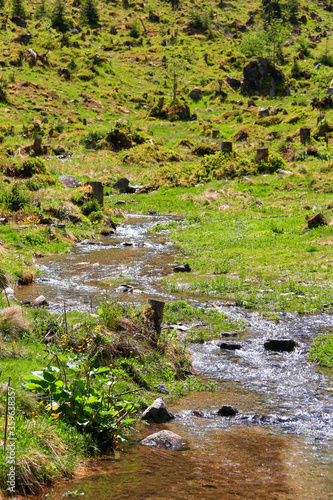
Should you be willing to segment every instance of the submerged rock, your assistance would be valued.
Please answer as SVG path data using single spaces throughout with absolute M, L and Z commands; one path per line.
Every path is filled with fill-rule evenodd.
M 219 345 L 220 349 L 231 350 L 237 350 L 242 348 L 242 346 L 241 344 L 233 343 L 226 343 L 224 342 Z
M 165 403 L 162 398 L 157 398 L 144 412 L 141 418 L 144 420 L 149 420 L 158 423 L 163 423 L 169 421 L 175 417 L 169 412 L 169 411 Z
M 166 430 L 162 430 L 162 431 L 152 434 L 148 436 L 141 441 L 141 444 L 145 446 L 164 448 L 173 449 L 178 449 L 186 444 L 184 440 L 178 435 L 170 431 Z
M 294 350 L 298 345 L 297 342 L 292 339 L 270 339 L 264 343 L 264 346 L 266 350 L 278 352 L 290 352 Z
M 221 416 L 232 417 L 236 416 L 239 412 L 239 410 L 229 405 L 224 405 L 217 411 L 217 415 Z

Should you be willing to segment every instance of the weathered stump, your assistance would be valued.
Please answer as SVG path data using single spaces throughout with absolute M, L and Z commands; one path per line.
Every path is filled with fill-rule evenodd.
M 306 144 L 310 139 L 311 129 L 307 127 L 302 127 L 304 128 L 300 128 L 300 141 L 302 144 Z
M 269 151 L 268 152 L 268 147 L 260 147 L 256 149 L 258 150 L 257 151 L 256 162 L 260 162 L 259 161 L 264 159 L 268 157 Z
M 85 183 L 86 185 L 91 187 L 92 189 L 92 198 L 96 199 L 99 203 L 102 207 L 103 206 L 104 200 L 104 190 L 103 185 L 101 182 L 95 181 L 90 181 Z
M 221 151 L 223 151 L 228 153 L 232 153 L 232 142 L 230 141 L 222 141 L 221 146 Z
M 36 137 L 34 141 L 34 143 L 32 147 L 33 150 L 36 155 L 39 156 L 43 154 L 42 143 L 42 138 L 40 137 Z

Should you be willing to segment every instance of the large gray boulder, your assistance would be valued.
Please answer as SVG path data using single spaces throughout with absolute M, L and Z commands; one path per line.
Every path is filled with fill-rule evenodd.
M 152 404 L 152 405 L 147 408 L 142 415 L 142 419 L 145 420 L 152 421 L 156 423 L 162 423 L 167 422 L 174 418 L 174 417 L 169 411 L 163 399 L 158 397 Z
M 63 184 L 68 188 L 73 188 L 81 186 L 81 184 L 74 175 L 62 175 L 58 177 L 58 178 L 62 184 Z
M 141 441 L 141 444 L 146 446 L 163 448 L 174 449 L 178 449 L 186 444 L 184 440 L 178 435 L 170 431 L 166 430 L 162 430 L 162 431 L 152 434 L 148 436 Z
M 283 73 L 283 72 L 267 59 L 262 57 L 253 58 L 243 67 L 243 80 L 241 86 L 241 92 L 250 96 L 255 95 L 269 95 L 270 97 L 291 95 Z

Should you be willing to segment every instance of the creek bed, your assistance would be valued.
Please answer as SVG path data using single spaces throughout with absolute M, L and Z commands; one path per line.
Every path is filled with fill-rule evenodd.
M 93 461 L 89 475 L 56 485 L 48 494 L 48 499 L 60 499 L 68 491 L 78 490 L 86 500 L 125 499 L 232 499 L 236 498 L 271 499 L 322 499 L 333 498 L 333 382 L 332 371 L 319 369 L 307 361 L 307 354 L 314 337 L 332 327 L 333 316 L 327 313 L 303 316 L 281 313 L 276 321 L 264 319 L 258 314 L 235 307 L 224 308 L 215 301 L 216 305 L 233 319 L 246 321 L 246 333 L 241 336 L 242 349 L 230 352 L 221 350 L 218 341 L 190 345 L 194 368 L 204 379 L 217 381 L 217 392 L 192 393 L 178 401 L 166 397 L 167 404 L 176 417 L 171 423 L 149 426 L 141 424 L 131 442 L 125 445 L 122 453 L 117 453 L 112 458 Z M 20 291 L 19 298 L 42 293 L 51 301 L 51 309 L 61 308 L 64 301 L 74 309 L 89 309 L 91 296 L 103 298 L 106 292 L 118 299 L 144 303 L 150 298 L 172 300 L 173 296 L 163 293 L 159 283 L 161 278 L 170 272 L 177 251 L 167 240 L 165 236 L 147 232 L 152 225 L 165 222 L 171 218 L 131 216 L 115 235 L 103 239 L 101 246 L 79 245 L 67 255 L 43 260 L 40 265 L 42 273 L 39 282 Z M 179 451 L 147 448 L 139 444 L 139 439 L 160 429 L 168 429 L 182 436 L 188 445 Z M 299 346 L 291 353 L 277 353 L 266 351 L 263 344 L 266 339 L 285 337 L 295 340 Z M 118 293 L 106 280 L 119 281 L 119 274 L 133 286 L 142 290 L 142 294 Z M 215 414 L 222 405 L 231 405 L 240 411 L 236 417 L 220 417 Z

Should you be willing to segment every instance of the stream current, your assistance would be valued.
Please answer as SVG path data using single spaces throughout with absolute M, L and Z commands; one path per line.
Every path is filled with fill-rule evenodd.
M 219 348 L 220 340 L 190 345 L 194 370 L 204 379 L 217 381 L 217 392 L 192 393 L 178 401 L 165 397 L 169 408 L 176 417 L 170 424 L 141 425 L 138 432 L 122 452 L 109 459 L 99 459 L 94 462 L 89 474 L 71 481 L 58 484 L 48 495 L 49 500 L 64 498 L 65 492 L 77 490 L 88 500 L 121 499 L 226 499 L 241 498 L 282 499 L 286 498 L 309 499 L 322 499 L 333 498 L 333 381 L 332 372 L 321 370 L 307 361 L 308 349 L 316 335 L 331 328 L 333 316 L 326 313 L 310 316 L 299 316 L 281 313 L 277 321 L 263 319 L 258 314 L 215 302 L 218 308 L 234 320 L 243 320 L 247 323 L 246 333 L 241 336 L 242 350 L 224 351 Z M 44 259 L 38 264 L 42 274 L 35 284 L 22 288 L 17 295 L 20 300 L 42 294 L 50 301 L 50 309 L 62 312 L 64 300 L 67 308 L 88 310 L 107 294 L 111 297 L 143 304 L 151 297 L 167 301 L 177 299 L 163 292 L 159 283 L 161 278 L 170 273 L 177 253 L 165 236 L 147 231 L 153 225 L 167 222 L 171 218 L 154 216 L 130 216 L 114 235 L 104 238 L 100 245 L 79 244 L 67 255 Z M 179 451 L 146 448 L 138 443 L 141 438 L 160 429 L 168 429 L 181 435 L 188 445 Z M 292 353 L 274 353 L 265 350 L 263 345 L 266 338 L 286 338 L 295 339 L 298 346 Z M 231 405 L 240 411 L 235 417 L 220 417 L 215 414 L 222 405 Z M 121 280 L 133 287 L 133 291 L 125 293 L 118 288 Z M 207 300 L 196 299 L 202 307 L 207 306 Z

